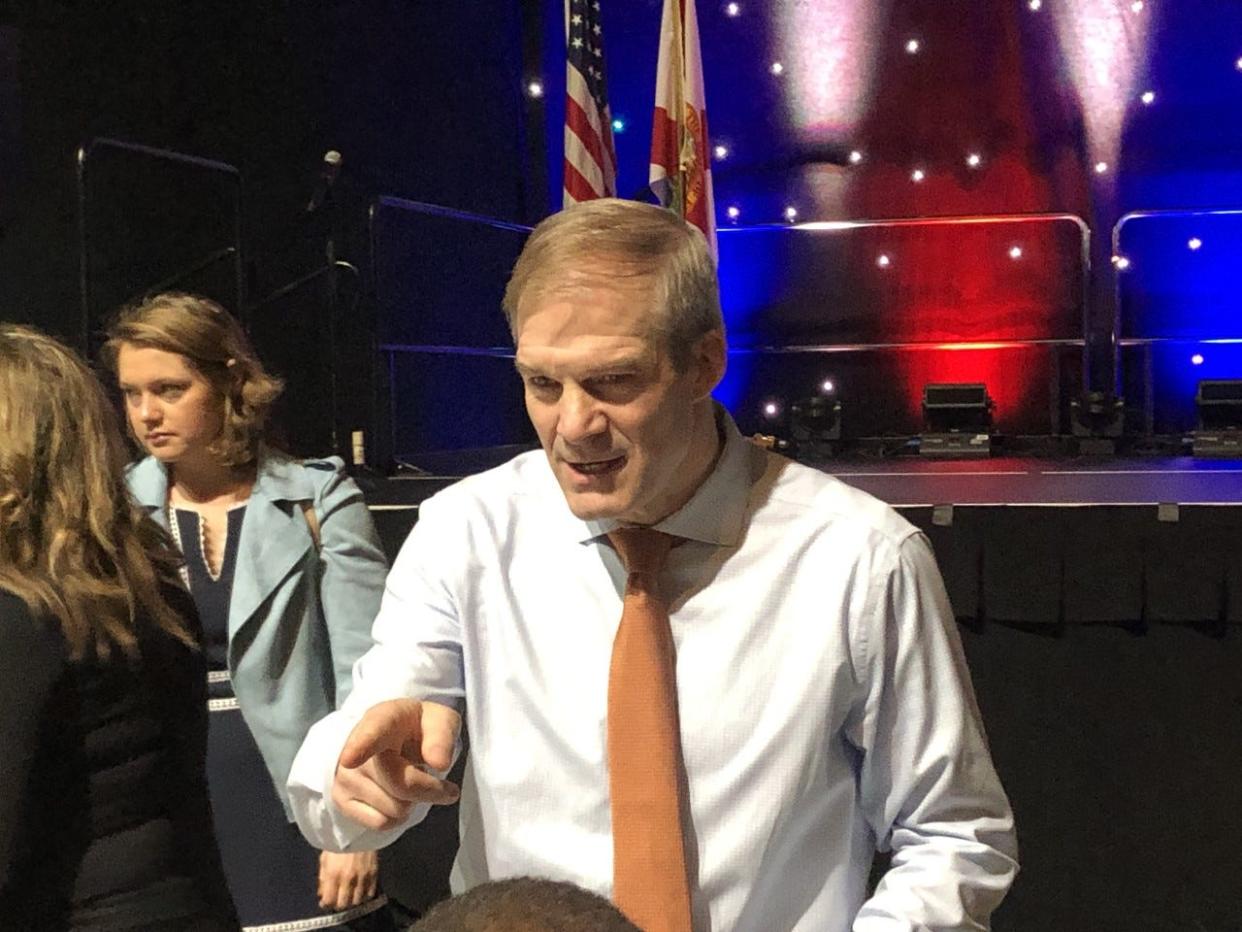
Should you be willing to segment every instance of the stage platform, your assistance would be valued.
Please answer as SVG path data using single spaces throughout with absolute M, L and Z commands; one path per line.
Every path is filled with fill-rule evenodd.
M 892 504 L 931 537 L 957 616 L 963 621 L 1045 626 L 1094 622 L 1136 626 L 1154 622 L 1208 626 L 1242 624 L 1242 460 L 1198 460 L 1188 457 L 1001 458 L 948 461 L 906 457 L 832 459 L 815 466 Z M 391 556 L 417 517 L 418 503 L 460 478 L 502 462 L 527 447 L 516 446 L 434 454 L 412 458 L 396 477 L 364 480 L 367 498 Z

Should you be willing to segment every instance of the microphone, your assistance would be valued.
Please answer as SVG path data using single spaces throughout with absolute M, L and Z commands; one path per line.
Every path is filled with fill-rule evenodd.
M 333 149 L 327 151 L 324 155 L 320 170 L 319 177 L 305 210 L 307 214 L 313 213 L 321 208 L 327 199 L 339 173 L 342 162 L 342 154 L 338 151 Z

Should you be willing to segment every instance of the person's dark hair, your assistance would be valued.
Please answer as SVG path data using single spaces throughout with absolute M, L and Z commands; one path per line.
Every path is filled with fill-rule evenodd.
M 237 320 L 220 305 L 202 296 L 173 292 L 159 294 L 122 309 L 109 327 L 102 357 L 115 374 L 117 356 L 122 345 L 150 348 L 180 355 L 209 382 L 222 401 L 224 416 L 221 432 L 210 448 L 224 466 L 245 466 L 257 458 L 271 407 L 283 389 L 283 381 L 266 371 Z
M 166 533 L 130 498 L 124 479 L 125 448 L 114 410 L 97 378 L 71 350 L 32 328 L 0 324 L 0 587 L 22 599 L 33 614 L 58 620 L 72 657 L 108 656 L 114 647 L 132 656 L 137 650 L 136 619 L 144 614 L 160 628 L 191 645 L 195 643 L 183 618 L 164 600 L 162 584 L 176 585 L 180 559 Z
M 410 928 L 407 932 L 642 932 L 608 900 L 571 883 L 525 877 L 486 883 L 437 905 Z

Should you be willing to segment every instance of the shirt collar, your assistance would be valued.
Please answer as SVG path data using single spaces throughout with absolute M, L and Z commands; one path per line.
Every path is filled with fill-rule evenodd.
M 722 439 L 722 448 L 713 470 L 684 506 L 655 525 L 655 529 L 678 537 L 721 546 L 736 546 L 741 540 L 747 504 L 755 472 L 752 468 L 755 454 L 762 452 L 741 434 L 729 413 L 717 403 L 715 407 L 716 422 Z M 581 520 L 572 515 L 550 467 L 546 471 L 549 490 L 559 502 L 559 510 L 565 518 L 566 530 L 581 543 L 587 543 L 609 533 L 622 524 L 615 519 Z

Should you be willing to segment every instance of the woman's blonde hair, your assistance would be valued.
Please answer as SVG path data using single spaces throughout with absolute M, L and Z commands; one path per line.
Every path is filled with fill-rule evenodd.
M 197 371 L 205 377 L 223 402 L 223 424 L 220 435 L 209 448 L 224 466 L 243 466 L 256 460 L 271 407 L 283 389 L 283 381 L 265 371 L 238 321 L 221 306 L 204 297 L 168 291 L 122 309 L 108 329 L 102 356 L 115 373 L 117 356 L 122 345 L 156 349 L 180 355 Z
M 127 455 L 114 410 L 97 378 L 73 352 L 35 329 L 0 324 L 0 587 L 22 599 L 34 614 L 58 619 L 72 657 L 108 656 L 115 647 L 132 656 L 137 650 L 137 617 L 143 615 L 187 644 L 195 644 L 184 619 L 166 601 L 160 586 L 177 583 L 178 557 L 164 531 L 130 498 L 123 474 Z

